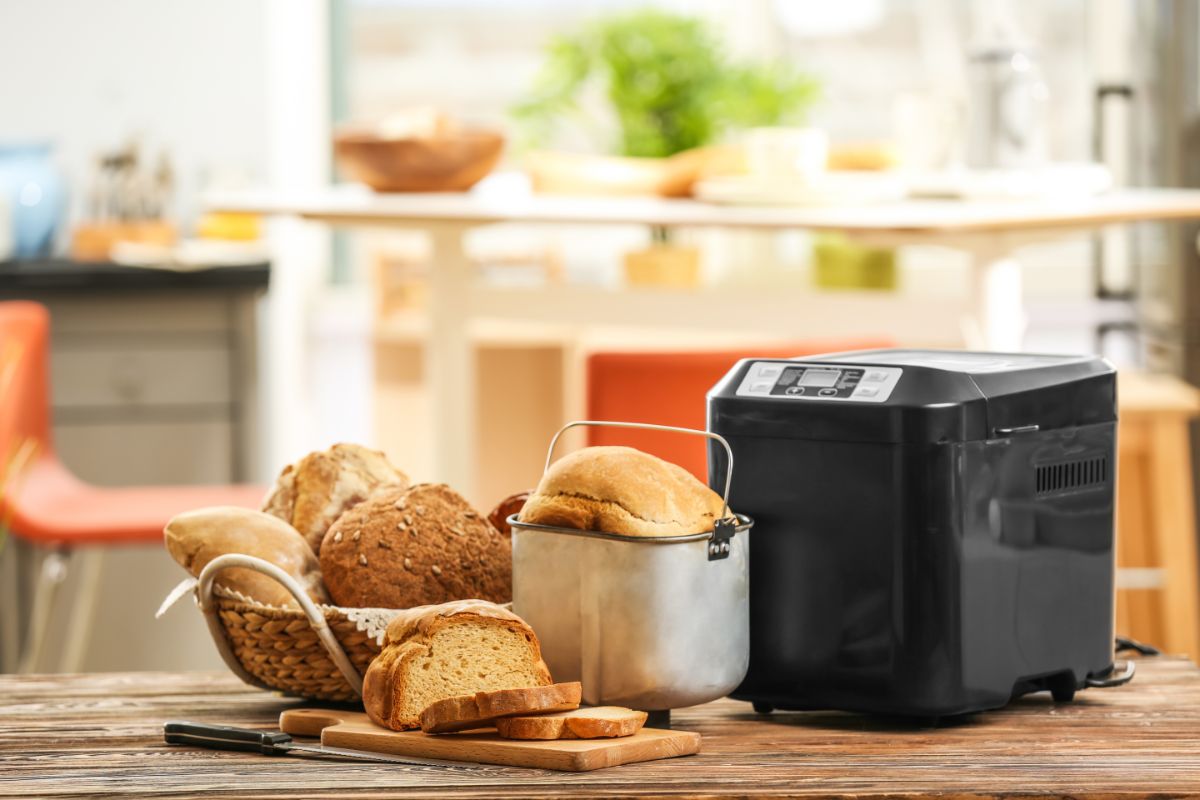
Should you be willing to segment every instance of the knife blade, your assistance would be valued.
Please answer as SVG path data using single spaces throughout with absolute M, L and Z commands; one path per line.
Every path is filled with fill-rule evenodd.
M 266 731 L 183 721 L 169 721 L 164 724 L 164 741 L 172 745 L 188 745 L 214 749 L 260 753 L 266 755 L 309 754 L 327 758 L 362 760 L 376 762 L 461 769 L 478 769 L 484 766 L 470 762 L 464 762 L 418 757 L 402 756 L 343 748 L 296 743 L 289 734 L 277 731 Z

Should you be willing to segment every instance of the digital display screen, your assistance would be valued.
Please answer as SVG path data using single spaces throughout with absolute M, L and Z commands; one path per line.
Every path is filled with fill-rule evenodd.
M 798 385 L 808 387 L 832 387 L 836 385 L 838 380 L 842 374 L 840 370 L 824 369 L 813 369 L 811 368 L 806 370 L 800 379 Z

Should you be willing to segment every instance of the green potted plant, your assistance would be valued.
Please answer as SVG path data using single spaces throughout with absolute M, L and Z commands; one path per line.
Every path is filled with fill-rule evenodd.
M 656 9 L 645 9 L 598 18 L 569 34 L 557 36 L 547 44 L 544 63 L 527 97 L 511 110 L 528 146 L 544 147 L 569 126 L 581 132 L 603 156 L 535 151 L 526 159 L 536 190 L 598 194 L 652 194 L 678 196 L 690 194 L 692 184 L 705 175 L 742 170 L 740 151 L 715 146 L 732 130 L 799 123 L 817 97 L 817 81 L 783 64 L 738 62 L 728 57 L 713 29 L 700 19 Z M 698 273 L 698 254 L 693 254 L 665 269 L 671 284 L 695 282 L 687 274 Z M 609 113 L 606 121 L 588 101 L 598 93 Z M 654 239 L 665 245 L 666 232 L 657 230 Z M 632 274 L 644 269 L 627 270 L 635 283 L 647 282 Z M 666 257 L 661 246 L 655 256 Z
M 652 8 L 598 18 L 572 33 L 551 38 L 546 47 L 544 63 L 528 96 L 511 110 L 528 144 L 544 148 L 560 130 L 572 125 L 583 131 L 598 151 L 633 159 L 663 159 L 715 144 L 731 130 L 800 122 L 818 94 L 816 81 L 779 63 L 742 63 L 729 58 L 709 26 L 699 19 Z M 587 95 L 598 89 L 612 115 L 607 126 L 586 103 Z

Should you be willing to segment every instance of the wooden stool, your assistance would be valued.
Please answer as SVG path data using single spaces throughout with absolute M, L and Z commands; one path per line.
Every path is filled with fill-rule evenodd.
M 1200 414 L 1200 391 L 1170 375 L 1120 373 L 1118 397 L 1119 413 L 1117 507 L 1117 580 L 1116 631 L 1172 652 L 1200 660 L 1200 586 L 1189 422 Z

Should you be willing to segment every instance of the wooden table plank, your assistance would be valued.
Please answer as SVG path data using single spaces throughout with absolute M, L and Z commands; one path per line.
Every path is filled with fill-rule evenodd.
M 1118 689 L 1084 691 L 1073 704 L 1054 704 L 1046 694 L 1026 698 L 1005 709 L 935 726 L 859 715 L 818 712 L 758 717 L 745 704 L 727 700 L 675 712 L 676 726 L 705 736 L 701 755 L 577 774 L 496 767 L 473 771 L 349 763 L 172 748 L 161 744 L 161 724 L 167 719 L 182 718 L 246 726 L 272 727 L 280 712 L 299 703 L 244 686 L 228 675 L 205 673 L 149 673 L 65 676 L 0 676 L 0 797 L 177 797 L 433 797 L 448 798 L 569 797 L 815 797 L 882 798 L 931 796 L 976 798 L 1036 794 L 1097 798 L 1200 797 L 1200 669 L 1182 659 L 1143 659 L 1135 683 Z

